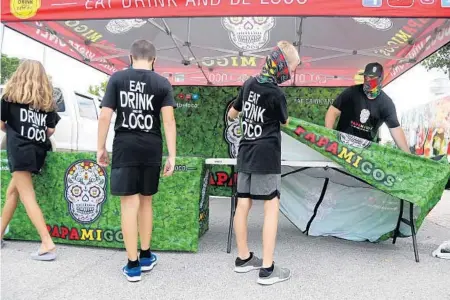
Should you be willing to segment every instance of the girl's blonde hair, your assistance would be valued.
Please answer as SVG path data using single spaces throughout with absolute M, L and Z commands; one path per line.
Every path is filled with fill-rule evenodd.
M 3 96 L 6 101 L 14 103 L 27 104 L 31 106 L 35 109 L 50 112 L 56 110 L 56 104 L 53 98 L 53 88 L 43 66 L 39 61 L 33 60 L 23 60 L 6 84 Z
M 300 59 L 299 54 L 297 48 L 287 41 L 279 41 L 277 44 L 277 45 L 282 51 L 285 54 L 286 60 L 289 63 L 297 64 L 298 65 L 300 63 Z

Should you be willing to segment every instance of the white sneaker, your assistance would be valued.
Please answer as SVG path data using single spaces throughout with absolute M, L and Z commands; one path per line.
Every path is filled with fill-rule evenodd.
M 449 259 L 450 261 L 450 241 L 447 241 L 440 245 L 432 254 L 435 257 L 445 259 Z

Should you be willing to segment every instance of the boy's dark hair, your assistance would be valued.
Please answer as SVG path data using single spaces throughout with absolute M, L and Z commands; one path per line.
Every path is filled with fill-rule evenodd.
M 141 39 L 143 40 L 135 40 L 131 46 L 130 51 L 131 56 L 136 60 L 145 60 L 149 61 L 155 58 L 156 54 L 156 49 L 155 47 L 150 41 Z

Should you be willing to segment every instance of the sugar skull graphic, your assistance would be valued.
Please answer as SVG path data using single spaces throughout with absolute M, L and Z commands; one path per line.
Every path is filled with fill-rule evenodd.
M 106 200 L 106 174 L 105 170 L 92 160 L 81 160 L 76 162 L 75 162 L 67 169 L 65 177 L 65 198 L 68 203 L 69 212 L 76 221 L 82 224 L 88 224 L 97 220 L 101 213 L 103 204 Z
M 342 132 L 338 132 L 338 138 L 340 142 L 349 146 L 357 148 L 368 148 L 372 143 L 368 140 L 361 138 L 348 134 Z
M 134 28 L 139 28 L 146 24 L 147 22 L 146 20 L 140 19 L 115 19 L 111 20 L 107 23 L 106 28 L 110 33 L 115 34 L 122 34 L 126 33 Z
M 366 109 L 362 109 L 360 113 L 360 122 L 364 124 L 365 123 L 366 123 L 370 116 L 370 111 Z
M 225 17 L 221 19 L 223 27 L 228 30 L 230 39 L 235 46 L 240 49 L 245 51 L 256 50 L 263 48 L 269 40 L 270 34 L 269 36 L 270 30 L 274 28 L 275 24 L 275 17 Z
M 240 138 L 241 140 L 241 128 L 239 118 L 234 119 L 236 120 L 230 121 L 228 118 L 228 113 L 233 104 L 234 101 L 231 101 L 228 105 L 226 110 L 225 111 L 225 124 L 226 124 L 224 132 L 224 136 L 226 141 L 227 141 L 229 149 L 229 154 L 231 158 L 236 158 L 238 153 Z
M 393 26 L 393 22 L 388 18 L 353 18 L 356 22 L 361 24 L 365 24 L 373 28 L 374 29 L 382 31 L 386 31 L 392 28 Z

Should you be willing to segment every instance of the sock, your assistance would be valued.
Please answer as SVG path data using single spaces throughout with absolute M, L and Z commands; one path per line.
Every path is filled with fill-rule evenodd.
M 266 278 L 270 276 L 273 272 L 274 268 L 274 261 L 271 266 L 267 268 L 264 268 L 264 267 L 259 270 L 259 277 L 262 278 Z
M 243 260 L 241 260 L 245 263 L 249 261 L 253 258 L 253 252 L 249 252 L 250 254 L 248 258 Z
M 271 273 L 272 272 L 273 272 L 274 267 L 274 263 L 272 263 L 272 265 L 268 268 L 263 268 L 266 270 Z
M 236 259 L 236 263 L 235 261 L 236 266 L 241 266 L 252 259 L 253 257 L 253 252 L 250 252 L 250 254 L 248 258 L 244 259 L 244 260 L 238 257 Z
M 139 267 L 140 263 L 139 265 L 139 260 L 137 259 L 134 261 L 132 261 L 128 259 L 128 263 L 127 266 L 128 268 L 132 268 Z
M 151 258 L 151 254 L 150 249 L 144 250 L 141 249 L 140 254 L 140 258 Z

